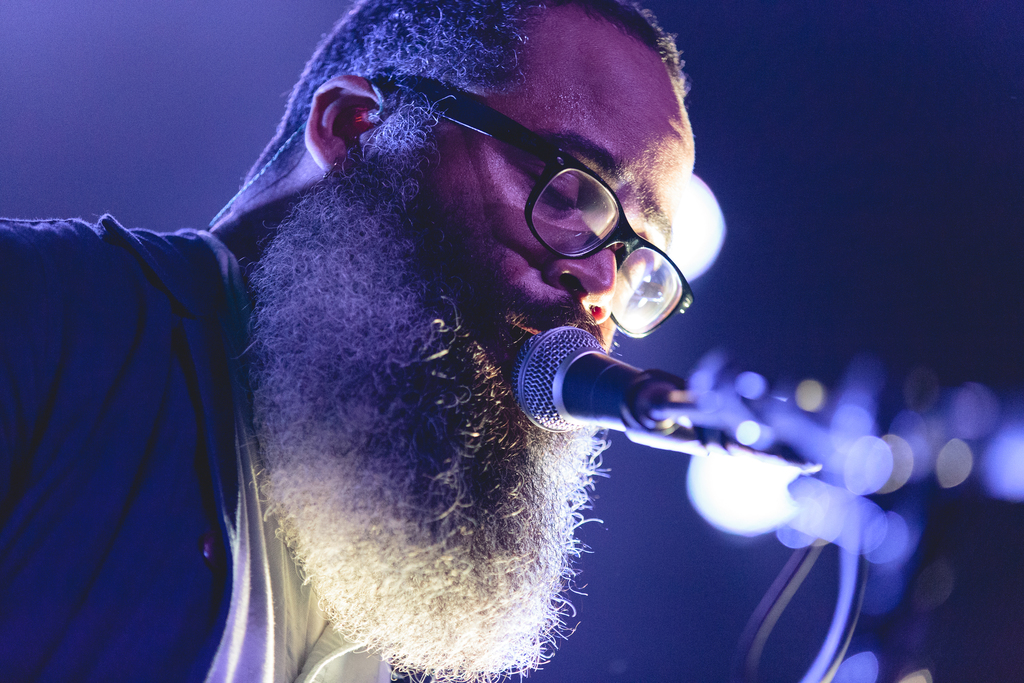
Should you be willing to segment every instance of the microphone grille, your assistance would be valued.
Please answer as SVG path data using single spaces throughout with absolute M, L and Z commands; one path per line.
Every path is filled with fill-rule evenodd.
M 595 350 L 603 353 L 603 349 L 594 335 L 575 327 L 557 327 L 531 337 L 520 350 L 513 371 L 513 385 L 516 399 L 522 409 L 534 424 L 550 431 L 569 431 L 580 426 L 567 421 L 559 414 L 554 401 L 554 384 L 556 375 L 563 362 L 583 350 Z

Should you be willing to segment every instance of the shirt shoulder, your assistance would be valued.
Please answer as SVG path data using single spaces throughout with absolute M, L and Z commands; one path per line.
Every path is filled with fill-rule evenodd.
M 165 295 L 177 314 L 193 317 L 215 315 L 221 312 L 224 302 L 223 280 L 217 258 L 207 242 L 197 231 L 189 230 L 160 234 L 142 230 L 127 230 L 108 214 L 94 224 L 78 219 L 36 221 L 0 219 L 0 260 L 4 265 L 0 278 L 0 293 L 8 300 L 66 296 L 83 305 L 88 303 L 87 293 L 125 286 L 134 281 L 147 283 Z
M 123 386 L 126 371 L 147 372 L 158 378 L 171 351 L 172 329 L 184 319 L 203 318 L 212 325 L 225 305 L 224 285 L 218 260 L 208 242 L 191 230 L 167 235 L 127 230 L 107 215 L 94 224 L 79 219 L 34 221 L 0 219 L 0 349 L 0 454 L 0 465 L 11 466 L 7 459 L 36 451 L 40 424 L 53 424 L 55 406 L 66 405 L 85 415 L 92 403 L 103 400 L 109 388 Z M 6 494 L 13 477 L 0 477 L 0 494 Z

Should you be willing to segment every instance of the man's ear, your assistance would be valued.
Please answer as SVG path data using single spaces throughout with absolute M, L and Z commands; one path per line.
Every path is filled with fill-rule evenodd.
M 358 143 L 360 136 L 375 126 L 369 117 L 370 112 L 379 110 L 381 104 L 377 93 L 367 80 L 359 76 L 345 75 L 332 78 L 319 87 L 314 95 L 305 131 L 305 144 L 312 158 L 322 170 L 327 171 L 344 163 L 350 150 Z

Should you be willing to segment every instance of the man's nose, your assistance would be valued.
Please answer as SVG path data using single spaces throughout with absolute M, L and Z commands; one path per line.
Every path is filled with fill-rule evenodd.
M 545 278 L 550 285 L 563 289 L 579 299 L 581 303 L 594 319 L 597 324 L 602 324 L 610 318 L 611 312 L 610 308 L 616 281 L 616 262 L 614 252 L 609 247 L 582 259 L 559 258 L 551 262 L 545 271 Z

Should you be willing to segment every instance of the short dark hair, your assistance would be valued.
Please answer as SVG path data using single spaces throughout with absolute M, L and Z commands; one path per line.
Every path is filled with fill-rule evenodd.
M 660 54 L 680 101 L 687 87 L 674 37 L 664 32 L 649 11 L 628 0 L 360 0 L 321 41 L 293 89 L 277 131 L 248 174 L 245 182 L 250 184 L 263 173 L 270 181 L 290 169 L 301 155 L 296 144 L 309 113 L 314 93 L 324 82 L 339 74 L 355 74 L 371 79 L 382 74 L 427 76 L 459 88 L 485 87 L 492 88 L 508 83 L 518 75 L 518 57 L 529 21 L 550 7 L 577 5 L 592 17 L 605 19 Z

